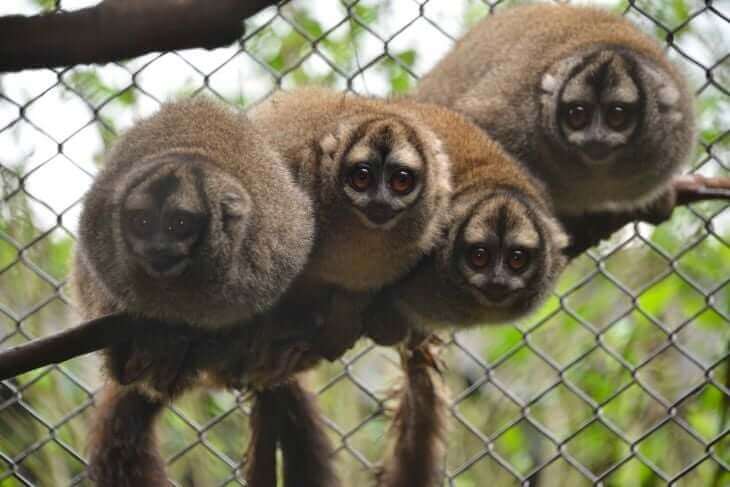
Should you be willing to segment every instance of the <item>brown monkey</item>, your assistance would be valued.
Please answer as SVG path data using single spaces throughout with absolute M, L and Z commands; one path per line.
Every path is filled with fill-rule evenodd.
M 364 314 L 365 327 L 369 335 L 380 344 L 393 344 L 410 335 L 403 361 L 406 377 L 395 418 L 393 453 L 388 456 L 379 479 L 380 487 L 416 485 L 427 487 L 437 486 L 441 476 L 446 409 L 446 399 L 428 349 L 428 342 L 422 345 L 422 338 L 436 328 L 447 326 L 459 327 L 505 322 L 525 314 L 541 302 L 551 289 L 565 262 L 562 252 L 567 240 L 555 218 L 548 200 L 542 189 L 529 174 L 481 130 L 453 111 L 437 106 L 400 101 L 393 103 L 392 109 L 415 116 L 427 123 L 444 144 L 450 162 L 453 184 L 448 223 L 442 239 L 431 254 L 425 258 L 401 281 L 382 290 Z
M 243 115 L 207 100 L 190 100 L 164 105 L 158 113 L 134 126 L 115 144 L 84 202 L 72 281 L 77 300 L 86 318 L 121 311 L 151 319 L 149 335 L 107 351 L 106 360 L 112 381 L 105 389 L 91 437 L 90 477 L 100 486 L 154 486 L 167 484 L 162 463 L 154 445 L 153 422 L 165 402 L 198 381 L 210 367 L 219 382 L 235 382 L 236 378 L 225 374 L 225 363 L 240 365 L 242 349 L 214 343 L 216 334 L 230 334 L 244 345 L 254 341 L 248 321 L 273 306 L 303 268 L 313 244 L 313 221 L 311 199 L 297 186 L 281 158 Z
M 391 112 L 385 102 L 347 95 L 328 90 L 312 88 L 276 95 L 249 113 L 255 125 L 271 135 L 270 143 L 285 156 L 297 180 L 310 194 L 316 208 L 316 237 L 311 259 L 280 304 L 267 318 L 280 323 L 315 315 L 320 324 L 316 334 L 307 338 L 314 352 L 331 360 L 343 354 L 362 334 L 360 315 L 375 291 L 405 275 L 433 246 L 442 229 L 450 187 L 449 171 L 439 141 L 423 123 Z M 285 485 L 337 485 L 329 467 L 323 433 L 317 431 L 316 409 L 296 403 L 301 394 L 292 392 L 296 384 L 291 382 L 258 394 L 258 401 L 267 400 L 274 393 L 293 410 L 299 410 L 312 427 L 299 430 L 287 425 L 287 415 L 281 416 L 275 431 L 288 431 L 278 440 L 284 455 Z M 253 467 L 257 477 L 270 479 L 269 462 L 263 459 L 264 468 Z M 257 448 L 254 441 L 252 451 L 268 451 L 263 458 L 271 458 L 270 445 Z M 301 457 L 302 451 L 315 452 L 308 460 Z M 261 423 L 253 429 L 266 429 L 268 420 Z M 298 366 L 301 361 L 293 360 L 291 364 Z

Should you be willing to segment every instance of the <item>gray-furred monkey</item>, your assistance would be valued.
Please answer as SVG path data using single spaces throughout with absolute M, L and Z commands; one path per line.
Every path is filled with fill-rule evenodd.
M 692 95 L 678 69 L 669 62 L 656 41 L 641 32 L 625 18 L 599 9 L 566 5 L 545 4 L 509 8 L 487 18 L 470 31 L 436 67 L 424 77 L 414 92 L 415 99 L 445 105 L 469 117 L 499 142 L 545 184 L 561 219 L 601 210 L 612 212 L 641 207 L 655 200 L 666 190 L 668 181 L 690 154 L 695 136 Z M 663 199 L 667 210 L 673 207 L 672 194 L 664 192 Z
M 140 339 L 142 349 L 135 350 L 135 343 L 114 347 L 105 354 L 112 381 L 104 388 L 90 443 L 90 476 L 99 486 L 167 486 L 163 463 L 155 449 L 154 422 L 164 403 L 201 378 L 201 362 L 211 366 L 213 381 L 225 386 L 236 382 L 244 366 L 227 368 L 227 361 L 238 366 L 246 352 L 236 346 L 215 348 L 216 353 L 200 352 L 194 367 L 184 348 L 190 344 L 175 340 L 180 329 L 199 338 L 220 333 L 245 333 L 257 323 L 245 323 L 272 307 L 306 264 L 313 242 L 313 218 L 311 200 L 295 183 L 280 157 L 245 116 L 211 101 L 197 99 L 165 104 L 159 112 L 135 125 L 116 142 L 85 200 L 81 220 L 72 281 L 76 299 L 87 319 L 116 311 L 166 322 Z M 165 328 L 168 323 L 180 323 L 180 328 Z

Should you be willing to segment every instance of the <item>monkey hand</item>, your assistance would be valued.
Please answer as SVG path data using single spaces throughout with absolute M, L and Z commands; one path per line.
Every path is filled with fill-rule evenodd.
M 200 342 L 202 332 L 185 325 L 156 322 L 145 332 L 144 336 L 136 337 L 107 349 L 107 369 L 114 380 L 123 385 L 142 383 L 165 397 L 173 397 L 191 383 L 195 375 L 195 368 L 191 362 L 193 344 Z

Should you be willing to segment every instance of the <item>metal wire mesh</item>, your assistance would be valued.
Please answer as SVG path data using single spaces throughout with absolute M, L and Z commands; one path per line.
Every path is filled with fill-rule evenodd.
M 716 201 L 677 210 L 672 221 L 657 228 L 637 223 L 575 261 L 565 273 L 553 297 L 538 313 L 516 324 L 471 330 L 448 337 L 445 352 L 452 416 L 444 483 L 459 486 L 496 485 L 730 485 L 730 206 Z M 69 325 L 76 320 L 65 286 L 81 198 L 97 169 L 96 163 L 116 134 L 173 95 L 205 92 L 244 106 L 257 102 L 277 87 L 317 83 L 374 95 L 406 91 L 448 48 L 454 39 L 479 18 L 512 2 L 414 0 L 384 1 L 294 0 L 248 19 L 245 37 L 228 48 L 159 53 L 103 66 L 38 70 L 0 76 L 0 348 L 10 347 Z M 0 388 L 0 485 L 85 485 L 85 438 L 101 378 L 96 357 L 84 357 L 5 381 Z M 726 2 L 636 1 L 620 4 L 601 2 L 619 10 L 667 44 L 667 53 L 688 73 L 697 94 L 701 134 L 692 170 L 709 176 L 730 174 L 730 11 Z M 369 485 L 385 441 L 389 390 L 399 377 L 395 353 L 363 342 L 340 361 L 320 367 L 307 378 L 317 392 L 336 450 L 337 465 L 345 485 Z M 163 417 L 159 438 L 175 485 L 245 485 L 241 478 L 250 406 L 238 393 L 195 391 L 173 404 Z M 14 3 L 26 13 L 77 8 L 79 1 Z

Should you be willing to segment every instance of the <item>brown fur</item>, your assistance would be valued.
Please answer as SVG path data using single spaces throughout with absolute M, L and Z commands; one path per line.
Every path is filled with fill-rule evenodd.
M 276 487 L 277 483 L 276 476 L 276 457 L 277 441 L 281 435 L 280 426 L 280 419 L 274 411 L 276 404 L 271 402 L 270 392 L 266 391 L 256 396 L 249 420 L 251 439 L 246 453 L 245 474 L 246 483 L 250 487 Z
M 386 455 L 386 460 L 378 477 L 378 487 L 435 487 L 440 485 L 446 448 L 445 441 L 448 411 L 448 395 L 442 379 L 438 356 L 438 341 L 432 337 L 424 341 L 420 336 L 401 349 L 401 362 L 406 375 L 398 397 L 399 401 L 390 432 L 393 443 L 391 452 Z
M 270 141 L 287 159 L 298 180 L 309 192 L 315 202 L 317 217 L 317 240 L 309 263 L 304 272 L 305 277 L 354 291 L 376 290 L 404 275 L 434 244 L 445 218 L 450 184 L 448 168 L 438 140 L 422 122 L 409 117 L 402 117 L 391 111 L 385 101 L 363 98 L 318 88 L 309 88 L 287 93 L 280 92 L 251 112 L 251 119 L 266 132 L 272 134 Z M 391 150 L 403 146 L 416 146 L 424 158 L 421 162 L 424 183 L 418 201 L 407 208 L 392 229 L 373 229 L 362 223 L 343 191 L 343 177 L 340 170 L 351 149 L 359 143 L 375 144 L 377 130 L 388 126 L 391 136 L 384 142 Z
M 320 414 L 317 408 L 315 398 L 303 389 L 295 378 L 258 392 L 251 419 L 253 436 L 247 460 L 247 481 L 251 487 L 267 487 L 276 485 L 275 449 L 277 442 L 282 450 L 284 478 L 284 487 L 336 487 L 340 485 L 330 462 L 332 449 L 324 431 Z
M 365 316 L 365 327 L 369 336 L 382 344 L 391 344 L 403 337 L 408 330 L 448 325 L 465 326 L 508 321 L 525 314 L 541 302 L 550 290 L 565 262 L 561 252 L 567 244 L 566 238 L 553 216 L 550 205 L 542 189 L 521 166 L 476 126 L 457 113 L 442 107 L 408 101 L 395 101 L 392 106 L 394 110 L 413 113 L 428 124 L 444 143 L 450 162 L 454 180 L 448 229 L 443 241 L 431 255 L 421 261 L 416 269 L 399 282 L 378 294 Z M 461 233 L 467 221 L 471 227 L 489 227 L 489 222 L 471 221 L 472 216 L 483 208 L 487 197 L 497 196 L 503 208 L 511 214 L 520 214 L 538 228 L 542 235 L 539 262 L 540 271 L 535 273 L 528 284 L 526 295 L 508 307 L 492 306 L 477 297 L 456 266 L 454 251 L 459 251 Z
M 446 214 L 450 184 L 449 172 L 438 141 L 422 121 L 393 112 L 386 102 L 346 95 L 327 90 L 313 88 L 278 94 L 249 113 L 252 120 L 266 132 L 272 134 L 271 142 L 287 159 L 300 184 L 309 190 L 317 211 L 317 237 L 312 256 L 302 275 L 282 302 L 282 308 L 295 311 L 289 316 L 273 313 L 273 320 L 301 320 L 302 315 L 320 324 L 313 338 L 315 352 L 333 361 L 353 345 L 362 333 L 361 316 L 375 291 L 401 277 L 431 250 L 439 237 Z M 347 160 L 352 154 L 379 144 L 387 146 L 390 153 L 407 149 L 418 154 L 420 192 L 417 200 L 405 209 L 393 227 L 374 228 L 364 222 L 344 188 L 343 172 Z M 313 404 L 299 389 L 285 399 L 304 422 L 298 426 L 290 419 L 289 433 L 280 439 L 288 481 L 295 477 L 298 485 L 329 485 L 326 461 L 319 452 L 325 437 L 314 418 Z M 303 452 L 316 452 L 315 459 L 302 456 Z M 272 394 L 283 391 L 292 392 L 279 386 Z
M 98 486 L 166 485 L 163 465 L 156 453 L 153 436 L 154 420 L 162 404 L 201 381 L 220 386 L 239 386 L 248 381 L 277 382 L 286 371 L 311 366 L 318 359 L 310 355 L 293 357 L 294 364 L 282 364 L 289 356 L 282 357 L 291 347 L 290 336 L 307 332 L 270 327 L 256 316 L 272 307 L 303 268 L 313 243 L 314 222 L 310 198 L 297 186 L 280 156 L 268 145 L 254 126 L 240 113 L 211 101 L 199 99 L 165 104 L 158 113 L 138 123 L 118 140 L 85 200 L 72 284 L 82 312 L 88 318 L 120 310 L 149 320 L 149 328 L 144 335 L 106 351 L 106 365 L 112 381 L 99 411 L 91 442 L 90 471 Z M 142 209 L 182 208 L 204 218 L 204 224 L 190 241 L 174 241 L 168 248 L 186 251 L 187 268 L 172 276 L 158 275 L 147 265 L 146 241 L 126 232 L 124 211 Z
M 470 31 L 436 67 L 423 78 L 414 93 L 414 99 L 442 104 L 461 112 L 472 119 L 528 167 L 533 174 L 545 183 L 560 217 L 608 208 L 616 209 L 642 206 L 654 198 L 666 187 L 665 183 L 690 154 L 694 138 L 694 122 L 691 93 L 679 71 L 667 59 L 658 43 L 621 16 L 596 8 L 549 4 L 510 7 L 488 17 Z M 600 165 L 588 165 L 582 162 L 581 150 L 564 143 L 554 122 L 557 99 L 576 62 L 588 59 L 597 53 L 605 57 L 616 56 L 615 66 L 643 90 L 643 118 L 632 139 L 614 153 L 612 162 Z M 633 72 L 626 66 L 637 66 Z
M 102 391 L 90 437 L 88 448 L 90 455 L 89 477 L 99 486 L 114 487 L 162 487 L 168 485 L 163 461 L 158 454 L 154 432 L 154 423 L 163 407 L 162 403 L 151 399 L 132 388 L 125 388 L 110 383 Z

